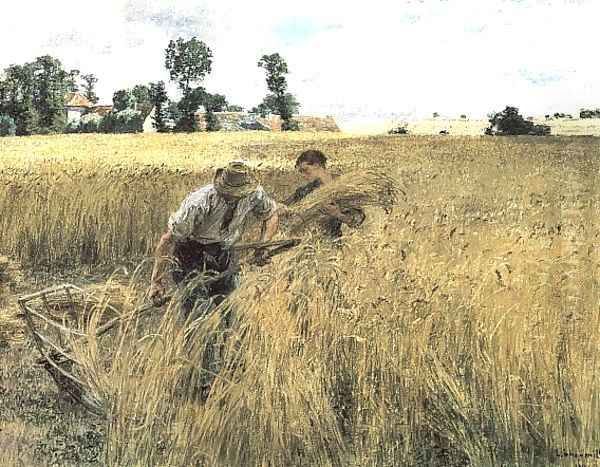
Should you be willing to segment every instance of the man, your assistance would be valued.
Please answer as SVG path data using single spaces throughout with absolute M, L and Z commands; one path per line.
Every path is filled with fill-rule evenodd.
M 238 280 L 238 260 L 235 253 L 229 248 L 237 242 L 248 226 L 252 217 L 262 222 L 261 241 L 270 241 L 278 229 L 277 203 L 269 197 L 253 176 L 248 166 L 242 161 L 232 161 L 226 168 L 217 170 L 213 183 L 197 189 L 186 197 L 177 211 L 170 217 L 166 233 L 162 236 L 156 249 L 156 259 L 151 279 L 150 298 L 157 304 L 162 301 L 166 288 L 165 271 L 169 263 L 174 259 L 177 266 L 171 273 L 176 284 L 186 285 L 198 272 L 218 276 L 201 282 L 184 301 L 184 309 L 189 315 L 201 302 L 204 306 L 203 313 L 214 304 L 218 304 L 236 288 Z M 253 261 L 260 263 L 265 262 L 265 251 L 257 250 Z
M 337 176 L 329 172 L 326 166 L 327 160 L 326 156 L 320 151 L 311 149 L 302 152 L 296 161 L 295 167 L 300 173 L 309 183 L 298 188 L 283 204 L 289 206 L 299 202 L 309 194 L 320 187 L 333 181 Z M 326 217 L 319 225 L 320 230 L 328 237 L 336 241 L 342 236 L 342 223 L 354 228 L 360 227 L 365 219 L 365 213 L 359 208 L 341 207 L 333 203 L 322 209 Z

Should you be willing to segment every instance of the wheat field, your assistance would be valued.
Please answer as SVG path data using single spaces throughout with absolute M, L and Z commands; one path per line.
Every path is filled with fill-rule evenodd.
M 358 137 L 336 134 L 229 134 L 189 135 L 66 136 L 0 139 L 0 252 L 22 273 L 17 285 L 0 269 L 0 393 L 6 409 L 0 411 L 0 461 L 1 465 L 214 466 L 394 466 L 595 465 L 599 464 L 600 268 L 600 147 L 596 138 L 542 137 Z M 211 180 L 213 169 L 231 159 L 248 159 L 268 191 L 281 200 L 303 181 L 293 171 L 295 157 L 306 148 L 319 148 L 329 156 L 333 170 L 343 173 L 373 167 L 383 168 L 407 191 L 390 214 L 374 208 L 367 209 L 367 222 L 358 230 L 346 230 L 341 249 L 308 234 L 300 248 L 280 256 L 265 268 L 244 268 L 241 286 L 209 319 L 184 327 L 176 320 L 177 300 L 148 322 L 141 320 L 118 329 L 114 335 L 75 347 L 83 378 L 109 409 L 105 420 L 93 419 L 75 407 L 55 405 L 56 391 L 43 370 L 31 370 L 35 352 L 16 320 L 15 296 L 45 284 L 56 283 L 68 272 L 74 280 L 94 274 L 101 283 L 113 269 L 143 264 L 126 290 L 125 311 L 142 297 L 148 277 L 149 257 L 169 215 L 190 189 Z M 207 401 L 197 400 L 194 382 L 203 377 L 200 363 L 218 342 L 223 362 Z M 220 315 L 228 315 L 232 326 L 224 330 Z M 41 420 L 31 416 L 33 406 L 45 413 Z M 82 433 L 95 437 L 93 452 Z M 23 399 L 33 389 L 36 400 Z

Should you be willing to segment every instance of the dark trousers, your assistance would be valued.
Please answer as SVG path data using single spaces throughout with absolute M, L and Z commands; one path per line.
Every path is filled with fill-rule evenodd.
M 203 244 L 192 240 L 184 242 L 179 242 L 175 244 L 174 256 L 177 262 L 176 267 L 173 272 L 173 280 L 179 285 L 186 288 L 183 302 L 185 314 L 189 316 L 199 306 L 204 306 L 206 312 L 223 301 L 232 292 L 237 288 L 239 267 L 237 255 L 231 249 L 224 249 L 221 243 Z
M 237 288 L 239 278 L 238 271 L 239 267 L 237 255 L 220 244 L 211 244 L 207 245 L 192 241 L 176 243 L 174 254 L 177 264 L 173 272 L 173 279 L 183 290 L 182 308 L 180 317 L 182 321 L 194 320 L 206 316 L 232 292 Z M 207 397 L 214 379 L 219 372 L 222 364 L 222 354 L 226 336 L 231 326 L 233 318 L 231 306 L 223 311 L 218 332 L 208 337 L 199 367 L 199 374 L 193 369 L 187 376 L 188 380 L 185 386 L 189 394 L 194 393 L 203 399 Z M 194 334 L 189 334 L 186 340 L 191 348 L 196 344 Z

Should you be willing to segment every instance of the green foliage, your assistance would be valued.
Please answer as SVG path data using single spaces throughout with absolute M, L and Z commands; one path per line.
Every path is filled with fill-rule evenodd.
M 194 37 L 187 41 L 181 38 L 176 41 L 171 40 L 165 52 L 165 66 L 169 72 L 170 79 L 178 84 L 183 96 L 178 105 L 178 110 L 181 116 L 176 123 L 175 130 L 190 132 L 197 129 L 194 115 L 203 99 L 204 89 L 197 85 L 211 72 L 212 62 L 212 52 L 205 43 Z
M 285 75 L 289 73 L 286 61 L 277 53 L 269 55 L 263 55 L 259 61 L 258 66 L 265 69 L 267 86 L 270 92 L 256 109 L 260 114 L 264 116 L 267 110 L 280 116 L 282 120 L 282 130 L 287 131 L 297 129 L 297 125 L 294 125 L 291 121 L 292 115 L 297 112 L 299 104 L 293 95 L 286 92 L 287 88 L 287 83 Z
M 39 115 L 39 126 L 43 129 L 49 132 L 57 132 L 62 131 L 66 123 L 64 113 L 65 99 L 65 95 L 69 88 L 68 73 L 63 69 L 60 61 L 48 55 L 37 58 L 33 64 L 34 83 L 33 90 L 33 103 Z
M 244 110 L 242 106 L 236 105 L 227 105 L 226 111 L 231 112 L 243 112 Z
M 86 74 L 81 76 L 84 82 L 83 88 L 85 93 L 85 96 L 91 103 L 95 104 L 98 102 L 98 98 L 95 92 L 95 86 L 98 81 L 97 77 L 92 74 Z
M 401 134 L 408 134 L 408 130 L 406 126 L 407 125 L 399 125 L 392 128 L 388 131 L 388 134 L 392 135 Z
M 205 92 L 203 88 L 198 87 L 185 94 L 177 104 L 179 118 L 176 120 L 175 131 L 192 132 L 197 130 L 197 125 L 195 117 L 195 113 L 203 101 Z
M 207 111 L 216 112 L 222 112 L 226 110 L 228 105 L 227 101 L 225 96 L 220 94 L 211 94 L 207 92 L 204 92 L 202 104 Z
M 580 117 L 581 119 L 600 118 L 600 109 L 596 108 L 598 109 L 581 109 L 580 112 Z
M 194 83 L 200 82 L 211 72 L 212 60 L 212 52 L 204 42 L 200 41 L 194 37 L 188 41 L 181 38 L 176 41 L 171 40 L 166 50 L 165 61 L 165 66 L 169 72 L 171 80 L 177 83 L 184 95 L 188 94 L 191 90 Z
M 221 129 L 221 125 L 218 119 L 212 110 L 206 109 L 205 118 L 206 126 L 206 130 L 209 131 L 217 131 Z
M 87 114 L 81 117 L 79 125 L 79 131 L 82 133 L 95 133 L 99 132 L 101 121 L 102 123 L 102 118 L 99 114 L 90 113 L 92 114 Z
M 287 82 L 285 76 L 289 71 L 286 63 L 279 53 L 275 53 L 270 55 L 263 55 L 259 61 L 258 66 L 265 69 L 267 85 L 268 89 L 273 93 L 279 95 L 285 93 L 287 86 Z
M 128 109 L 133 109 L 135 101 L 131 91 L 126 89 L 122 89 L 116 91 L 113 95 L 113 112 L 119 112 Z
M 105 133 L 135 133 L 143 131 L 143 119 L 140 112 L 130 109 L 126 109 L 118 112 L 112 112 L 103 117 L 99 125 L 99 131 Z
M 7 115 L 0 115 L 0 136 L 15 136 L 16 132 L 16 126 L 15 122 L 13 118 Z
M 519 113 L 519 108 L 508 106 L 502 111 L 497 113 L 492 113 L 489 117 L 490 126 L 486 129 L 485 133 L 489 135 L 529 135 L 542 136 L 550 134 L 550 127 L 543 125 L 536 125 L 532 122 L 524 119 Z
M 66 129 L 65 98 L 66 92 L 77 92 L 78 84 L 79 70 L 64 71 L 61 61 L 49 55 L 45 55 L 36 58 L 33 62 L 10 66 L 5 69 L 3 78 L 0 82 L 0 113 L 10 116 L 15 122 L 17 135 L 29 135 L 37 133 L 43 134 L 61 132 Z
M 142 113 L 142 115 L 146 115 L 150 113 L 153 105 L 151 98 L 151 91 L 149 87 L 145 85 L 140 84 L 133 87 L 131 91 L 132 96 L 134 101 L 134 108 Z
M 168 131 L 168 127 L 165 125 L 168 117 L 168 98 L 165 87 L 165 83 L 161 81 L 149 84 L 149 98 L 151 103 L 155 110 L 153 117 L 153 127 L 160 133 Z
M 79 85 L 78 83 L 80 75 L 80 70 L 74 69 L 68 73 L 67 83 L 67 87 L 69 92 L 78 92 L 79 90 Z
M 263 118 L 270 114 L 280 115 L 283 121 L 289 120 L 293 114 L 297 114 L 300 105 L 292 94 L 286 93 L 282 96 L 278 96 L 274 94 L 269 94 L 264 98 L 262 103 L 257 106 L 256 108 L 252 109 L 254 113 L 259 113 Z
M 38 132 L 38 114 L 34 106 L 33 98 L 34 90 L 34 68 L 32 63 L 27 63 L 23 65 L 12 65 L 5 69 L 4 78 L 2 82 L 2 92 L 3 100 L 1 109 L 4 114 L 12 117 L 16 125 L 16 135 L 30 135 Z

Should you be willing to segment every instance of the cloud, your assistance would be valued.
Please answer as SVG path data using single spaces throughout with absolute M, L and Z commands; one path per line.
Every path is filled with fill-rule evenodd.
M 152 25 L 164 30 L 169 35 L 175 35 L 186 38 L 202 35 L 202 33 L 211 28 L 211 24 L 208 12 L 204 2 L 194 1 L 196 2 L 182 1 L 176 2 L 172 1 L 159 3 L 154 1 L 142 0 L 129 0 L 124 6 L 124 18 L 126 22 L 133 24 L 147 24 Z
M 226 94 L 231 101 L 248 107 L 258 104 L 266 92 L 264 72 L 256 66 L 261 54 L 280 52 L 290 65 L 289 87 L 302 104 L 302 111 L 357 118 L 367 116 L 378 118 L 400 115 L 426 116 L 435 111 L 449 115 L 484 116 L 509 104 L 518 105 L 526 114 L 572 111 L 582 106 L 600 106 L 600 65 L 595 59 L 596 23 L 600 13 L 600 2 L 586 1 L 491 0 L 486 2 L 463 1 L 415 0 L 354 2 L 307 0 L 302 2 L 218 0 L 107 0 L 76 8 L 67 0 L 48 2 L 23 0 L 6 5 L 5 14 L 12 19 L 0 31 L 0 42 L 12 45 L 3 49 L 0 67 L 31 60 L 45 52 L 61 58 L 66 67 L 94 73 L 99 77 L 98 91 L 103 101 L 110 101 L 114 90 L 169 77 L 164 67 L 164 50 L 170 38 L 196 36 L 205 41 L 214 53 L 213 70 L 205 85 L 212 91 Z

